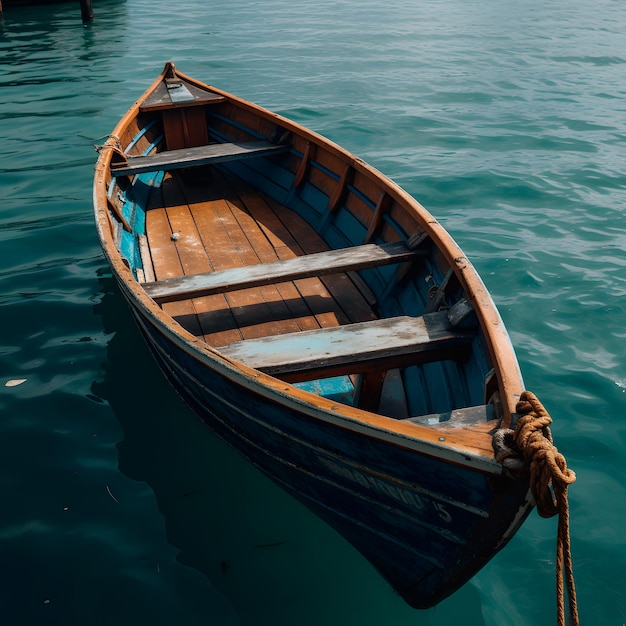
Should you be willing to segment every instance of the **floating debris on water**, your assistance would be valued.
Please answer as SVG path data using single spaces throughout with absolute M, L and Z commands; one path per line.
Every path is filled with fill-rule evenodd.
M 5 387 L 14 387 L 22 384 L 28 380 L 26 379 L 11 379 L 13 380 L 9 380 L 5 383 Z

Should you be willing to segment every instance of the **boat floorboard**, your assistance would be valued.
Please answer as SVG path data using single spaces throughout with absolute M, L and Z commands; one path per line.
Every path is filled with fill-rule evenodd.
M 153 190 L 146 218 L 146 234 L 156 280 L 278 261 L 329 249 L 321 237 L 296 214 L 273 202 L 269 202 L 256 192 L 237 181 L 236 186 L 217 172 L 208 170 L 202 173 L 215 177 L 208 196 L 205 186 L 185 182 L 185 176 L 174 172 L 166 175 L 161 186 Z M 368 301 L 347 274 L 334 274 L 320 278 L 315 277 L 173 302 L 163 303 L 163 309 L 196 336 L 203 337 L 210 345 L 221 346 L 243 339 L 250 339 L 371 320 L 376 318 Z

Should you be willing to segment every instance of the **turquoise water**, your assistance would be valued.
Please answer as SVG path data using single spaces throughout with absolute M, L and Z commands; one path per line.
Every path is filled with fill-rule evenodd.
M 155 368 L 111 280 L 97 242 L 91 214 L 91 183 L 96 145 L 169 59 L 185 72 L 257 102 L 313 128 L 371 162 L 423 202 L 452 233 L 483 276 L 512 335 L 527 386 L 540 397 L 555 420 L 553 436 L 579 478 L 570 491 L 573 551 L 582 623 L 620 626 L 626 622 L 625 468 L 626 344 L 626 226 L 626 6 L 622 1 L 450 0 L 333 1 L 239 0 L 213 4 L 199 0 L 96 0 L 94 24 L 83 29 L 78 4 L 6 9 L 0 28 L 0 613 L 2 625 L 293 625 L 554 625 L 554 569 L 556 522 L 533 514 L 507 548 L 458 593 L 434 609 L 416 612 L 405 606 L 352 548 L 228 449 L 190 415 Z

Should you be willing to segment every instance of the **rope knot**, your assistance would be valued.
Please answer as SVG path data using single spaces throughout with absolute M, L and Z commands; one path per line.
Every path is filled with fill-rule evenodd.
M 521 453 L 530 471 L 530 488 L 536 502 L 539 515 L 543 517 L 551 517 L 559 513 L 566 502 L 566 494 L 567 486 L 576 480 L 575 472 L 567 468 L 565 459 L 553 443 L 550 427 L 552 419 L 534 394 L 526 391 L 522 393 L 516 409 L 521 416 L 517 423 L 513 437 L 517 448 Z
M 557 545 L 557 616 L 559 625 L 564 624 L 564 604 L 563 569 L 565 569 L 570 612 L 574 626 L 579 624 L 571 554 L 569 527 L 569 510 L 567 496 L 567 487 L 577 479 L 575 473 L 567 467 L 565 459 L 553 443 L 550 427 L 552 419 L 534 394 L 524 390 L 515 409 L 520 416 L 514 431 L 509 429 L 500 429 L 494 434 L 492 442 L 497 461 L 510 471 L 514 477 L 528 470 L 530 476 L 529 483 L 540 516 L 545 517 L 559 515 Z

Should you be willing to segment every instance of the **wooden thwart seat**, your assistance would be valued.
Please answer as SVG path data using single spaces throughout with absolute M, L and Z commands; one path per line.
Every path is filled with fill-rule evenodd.
M 114 176 L 133 175 L 148 172 L 165 170 L 169 171 L 188 167 L 205 165 L 242 159 L 259 157 L 288 151 L 290 149 L 288 145 L 274 144 L 267 141 L 258 141 L 243 143 L 218 143 L 161 152 L 146 156 L 128 156 L 128 163 L 119 163 L 111 164 L 111 171 Z
M 225 355 L 256 369 L 291 382 L 395 368 L 408 365 L 448 359 L 461 359 L 466 357 L 475 333 L 472 328 L 455 328 L 450 321 L 447 310 L 418 317 L 402 316 L 296 333 L 239 341 L 218 349 Z
M 310 277 L 363 269 L 408 261 L 426 253 L 422 251 L 411 249 L 406 242 L 402 241 L 384 244 L 369 244 L 302 256 L 280 261 L 218 271 L 165 279 L 142 285 L 147 293 L 157 302 L 162 303 L 221 293 Z

